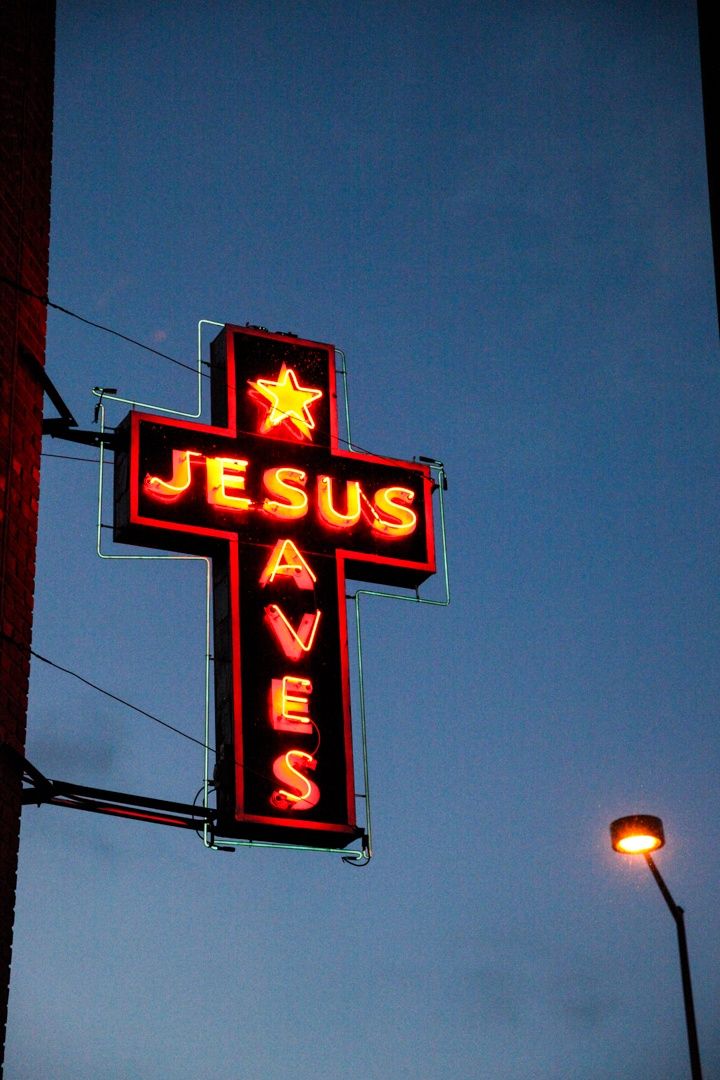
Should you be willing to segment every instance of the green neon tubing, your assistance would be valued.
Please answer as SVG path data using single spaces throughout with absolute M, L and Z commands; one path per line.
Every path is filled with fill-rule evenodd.
M 398 593 L 364 589 L 356 591 L 351 597 L 354 601 L 358 666 L 358 679 L 360 710 L 360 719 L 363 766 L 364 794 L 366 810 L 367 853 L 368 861 L 372 856 L 372 829 L 371 806 L 367 745 L 367 736 L 361 630 L 360 598 L 364 596 L 395 599 L 432 606 L 447 607 L 450 603 L 450 594 L 443 492 L 446 475 L 443 464 L 438 462 L 430 465 L 431 470 L 437 472 L 437 489 L 439 493 L 440 529 L 444 591 L 444 597 L 438 600 Z

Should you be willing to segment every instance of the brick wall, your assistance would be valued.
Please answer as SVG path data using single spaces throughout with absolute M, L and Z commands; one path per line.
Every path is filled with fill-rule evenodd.
M 0 742 L 24 752 L 35 567 L 42 407 L 42 394 L 28 354 L 45 363 L 46 307 L 0 279 Z M 54 2 L 46 0 L 2 0 L 0 7 L 0 263 L 0 277 L 21 283 L 39 296 L 47 293 L 54 46 Z M 19 835 L 21 770 L 11 756 L 0 747 L 0 1076 L 5 1034 Z

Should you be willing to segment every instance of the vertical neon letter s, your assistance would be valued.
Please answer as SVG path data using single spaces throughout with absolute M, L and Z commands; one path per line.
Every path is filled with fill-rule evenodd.
M 296 766 L 313 771 L 317 765 L 316 759 L 310 754 L 299 750 L 293 749 L 275 759 L 273 763 L 273 772 L 276 778 L 292 790 L 282 788 L 274 790 L 269 800 L 276 809 L 295 811 L 309 810 L 317 804 L 320 798 L 320 789 L 315 783 L 298 770 Z

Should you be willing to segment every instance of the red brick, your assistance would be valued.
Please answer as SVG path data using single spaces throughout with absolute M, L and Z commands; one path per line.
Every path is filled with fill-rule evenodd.
M 0 628 L 14 640 L 0 640 L 0 740 L 23 752 L 25 738 L 33 598 L 42 403 L 42 391 L 21 357 L 21 346 L 44 362 L 46 311 L 44 304 L 0 283 Z M 48 267 L 54 36 L 54 0 L 5 0 L 0 6 L 0 39 L 2 46 L 0 81 L 0 272 L 41 296 L 47 292 Z M 0 1049 L 4 1048 L 19 833 L 21 776 L 14 762 L 0 750 Z

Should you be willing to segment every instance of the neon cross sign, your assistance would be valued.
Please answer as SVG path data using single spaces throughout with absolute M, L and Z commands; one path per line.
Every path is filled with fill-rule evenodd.
M 115 459 L 115 540 L 210 556 L 213 564 L 213 594 L 218 832 L 225 837 L 328 847 L 345 846 L 363 833 L 356 823 L 348 665 L 345 578 L 415 587 L 435 571 L 430 472 L 426 465 L 345 451 L 339 447 L 333 346 L 252 329 L 226 326 L 211 345 L 211 426 L 132 411 L 119 428 Z

